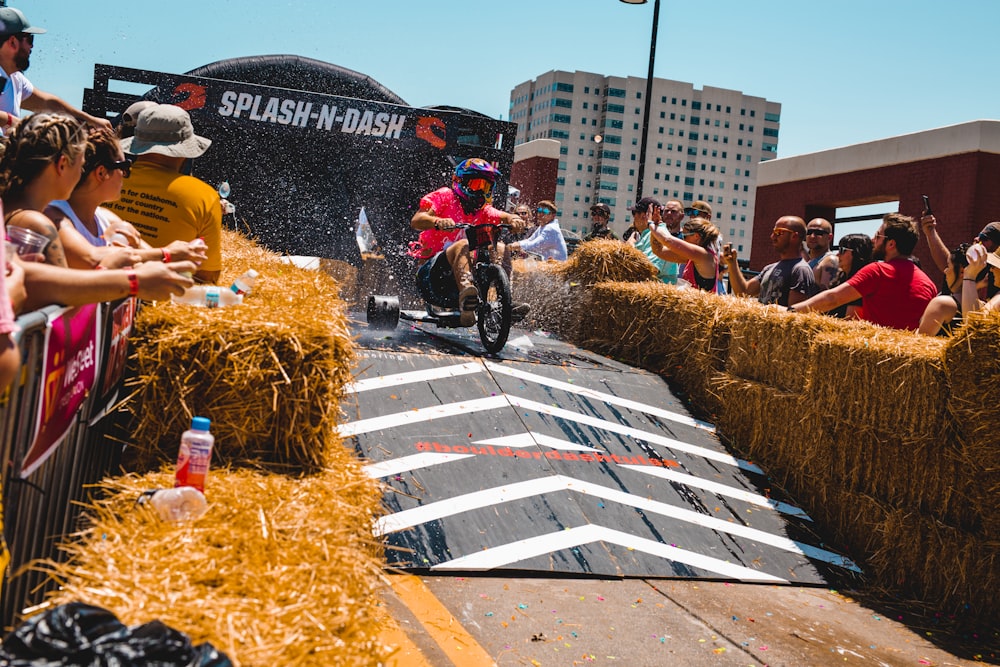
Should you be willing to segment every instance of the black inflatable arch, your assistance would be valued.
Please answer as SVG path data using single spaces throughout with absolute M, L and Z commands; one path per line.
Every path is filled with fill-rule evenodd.
M 261 55 L 227 59 L 208 64 L 190 71 L 189 75 L 299 90 L 405 105 L 406 101 L 370 77 L 359 72 L 325 62 L 296 55 Z

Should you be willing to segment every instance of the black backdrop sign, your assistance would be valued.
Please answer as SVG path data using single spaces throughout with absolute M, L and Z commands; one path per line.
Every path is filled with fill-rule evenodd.
M 139 97 L 112 91 L 112 81 L 153 86 L 142 98 L 180 106 L 190 112 L 196 133 L 214 141 L 207 153 L 193 162 L 193 174 L 216 187 L 225 180 L 231 185 L 230 201 L 236 205 L 236 216 L 226 216 L 227 224 L 240 227 L 275 252 L 340 259 L 358 265 L 361 257 L 355 238 L 355 221 L 363 205 L 374 233 L 393 270 L 408 272 L 409 260 L 403 254 L 408 242 L 417 237 L 408 225 L 422 194 L 449 184 L 455 163 L 469 157 L 481 157 L 497 164 L 504 176 L 496 186 L 494 205 L 504 208 L 516 125 L 455 107 L 411 108 L 390 91 L 364 75 L 329 64 L 294 56 L 262 56 L 222 61 L 179 75 L 97 64 L 93 88 L 84 92 L 84 109 L 91 114 L 113 119 Z

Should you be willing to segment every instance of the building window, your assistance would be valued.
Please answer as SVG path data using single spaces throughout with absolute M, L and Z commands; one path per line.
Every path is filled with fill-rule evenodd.
M 626 96 L 626 92 L 624 89 L 612 88 L 609 87 L 607 90 L 607 96 L 612 97 L 623 98 Z
M 606 104 L 606 111 L 609 113 L 624 113 L 624 105 L 616 104 Z
M 764 117 L 766 122 L 780 122 L 780 115 L 771 113 L 765 113 Z
M 557 82 L 555 85 L 555 90 L 561 92 L 567 92 L 572 93 L 574 89 L 573 84 L 567 83 Z
M 572 108 L 572 100 L 559 98 L 554 98 L 553 103 L 554 106 L 559 107 L 568 108 Z M 586 108 L 586 104 L 585 102 L 584 108 Z

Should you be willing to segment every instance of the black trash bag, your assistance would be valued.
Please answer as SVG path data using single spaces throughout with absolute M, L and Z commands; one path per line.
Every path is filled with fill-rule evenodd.
M 53 608 L 24 622 L 5 638 L 0 649 L 0 664 L 16 667 L 46 667 L 69 666 L 92 667 L 232 667 L 231 660 L 208 643 L 193 646 L 187 636 L 157 621 L 129 628 L 107 610 L 80 602 L 74 602 Z

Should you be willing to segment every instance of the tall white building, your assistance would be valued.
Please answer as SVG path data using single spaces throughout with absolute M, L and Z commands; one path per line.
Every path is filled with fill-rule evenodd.
M 732 242 L 744 256 L 749 253 L 758 163 L 777 157 L 781 104 L 737 91 L 706 86 L 699 91 L 692 84 L 657 78 L 653 82 L 643 193 L 661 200 L 677 199 L 687 206 L 699 199 L 711 204 L 714 224 L 720 229 L 723 242 Z M 642 131 L 646 78 L 616 77 L 586 72 L 551 71 L 516 86 L 511 92 L 509 120 L 518 124 L 516 144 L 544 138 L 561 141 L 556 197 L 563 229 L 583 236 L 590 229 L 589 208 L 594 202 L 604 202 L 612 208 L 612 229 L 619 235 L 631 225 Z

